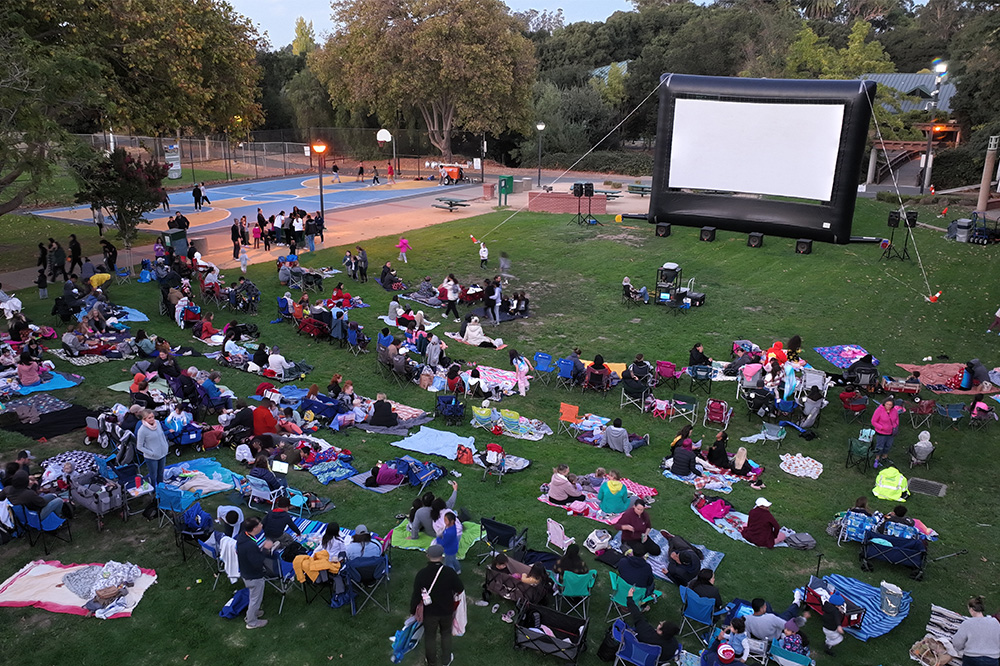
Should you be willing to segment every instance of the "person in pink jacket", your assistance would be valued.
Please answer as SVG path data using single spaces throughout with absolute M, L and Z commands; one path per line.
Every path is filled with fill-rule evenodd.
M 569 465 L 561 464 L 554 468 L 549 484 L 548 499 L 551 504 L 566 505 L 579 500 L 583 500 L 584 496 L 582 490 L 574 483 L 569 480 Z
M 873 464 L 875 468 L 884 463 L 894 442 L 894 437 L 899 427 L 899 412 L 902 408 L 896 406 L 893 397 L 888 397 L 875 409 L 871 420 L 871 424 L 876 433 L 876 440 L 875 449 L 876 459 Z

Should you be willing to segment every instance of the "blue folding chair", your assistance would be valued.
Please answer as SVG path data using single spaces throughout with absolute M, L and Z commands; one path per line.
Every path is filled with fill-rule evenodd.
M 633 666 L 656 666 L 660 658 L 661 650 L 660 646 L 640 642 L 633 631 L 627 629 L 622 634 L 622 639 L 615 656 L 615 666 L 626 664 Z
M 281 614 L 287 592 L 298 585 L 295 575 L 293 563 L 285 561 L 279 552 L 272 558 L 265 558 L 265 581 L 281 594 L 281 601 L 279 605 L 279 615 Z
M 701 597 L 686 587 L 678 587 L 682 605 L 681 611 L 682 615 L 682 621 L 678 638 L 683 638 L 692 634 L 702 645 L 707 646 L 717 617 L 726 613 L 726 609 L 714 610 L 714 599 Z
M 564 387 L 568 389 L 572 390 L 574 383 L 572 372 L 574 365 L 573 360 L 561 358 L 556 361 L 556 365 L 558 372 L 556 388 Z
M 43 521 L 40 516 L 40 511 L 30 510 L 22 505 L 11 505 L 11 512 L 18 534 L 26 534 L 29 540 L 29 545 L 33 546 L 41 541 L 45 554 L 49 555 L 49 550 L 46 535 L 52 536 L 67 543 L 72 542 L 71 528 L 67 520 L 55 512 L 49 513 Z M 66 537 L 60 536 L 60 531 L 64 526 L 66 530 Z
M 533 359 L 535 367 L 536 376 L 542 383 L 547 385 L 550 381 L 554 373 L 558 372 L 558 367 L 554 364 L 552 355 L 544 352 L 536 352 Z
M 388 583 L 389 579 L 389 560 L 387 554 L 383 552 L 382 556 L 357 558 L 346 562 L 345 574 L 355 593 L 351 597 L 351 604 L 352 616 L 357 615 L 370 601 L 387 613 L 390 612 Z M 376 597 L 377 590 L 384 585 L 385 589 L 385 606 Z M 358 600 L 359 593 L 363 597 L 359 605 Z

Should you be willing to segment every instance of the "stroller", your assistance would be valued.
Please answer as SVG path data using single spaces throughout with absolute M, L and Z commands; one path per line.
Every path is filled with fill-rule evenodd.
M 505 451 L 501 445 L 494 443 L 488 443 L 486 451 L 477 454 L 484 467 L 484 472 L 482 481 L 485 481 L 488 475 L 495 475 L 497 479 L 499 485 L 506 470 L 506 455 Z
M 443 417 L 446 425 L 455 426 L 460 424 L 464 421 L 465 413 L 465 405 L 453 395 L 438 396 L 435 412 Z
M 887 534 L 882 534 L 869 530 L 864 537 L 859 554 L 860 566 L 863 571 L 869 572 L 873 570 L 872 562 L 878 560 L 909 567 L 914 570 L 910 577 L 914 580 L 919 581 L 923 580 L 927 559 L 927 544 L 924 538 L 908 538 Z

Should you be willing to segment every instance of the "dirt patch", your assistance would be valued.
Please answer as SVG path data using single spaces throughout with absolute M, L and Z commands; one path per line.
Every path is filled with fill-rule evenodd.
M 52 625 L 53 622 L 50 614 L 43 614 L 39 613 L 22 619 L 22 623 L 30 626 L 32 631 L 45 630 L 49 629 Z
M 598 234 L 593 238 L 600 240 L 606 240 L 624 244 L 633 247 L 641 247 L 643 244 L 643 238 L 636 235 L 625 232 L 621 233 L 613 234 Z

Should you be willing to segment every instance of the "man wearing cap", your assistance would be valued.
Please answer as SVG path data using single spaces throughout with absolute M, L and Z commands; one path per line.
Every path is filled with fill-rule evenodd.
M 647 554 L 654 557 L 661 554 L 661 549 L 658 544 L 648 537 L 651 527 L 651 521 L 646 512 L 646 502 L 642 499 L 637 499 L 631 509 L 626 510 L 613 526 L 622 532 L 622 544 L 625 549 L 631 549 L 636 556 L 642 556 Z
M 749 542 L 760 547 L 771 548 L 784 540 L 785 534 L 781 532 L 780 526 L 769 510 L 771 503 L 766 498 L 760 497 L 756 500 L 755 507 L 748 515 L 747 523 L 740 533 Z
M 458 574 L 450 568 L 443 566 L 444 548 L 438 544 L 433 544 L 427 548 L 428 565 L 416 573 L 410 607 L 411 615 L 416 613 L 418 606 L 423 604 L 423 616 L 426 665 L 431 666 L 438 666 L 436 634 L 441 634 L 442 666 L 449 666 L 453 660 L 451 649 L 452 628 L 455 603 L 455 597 L 464 591 L 464 586 Z
M 823 605 L 823 615 L 822 622 L 825 646 L 824 653 L 833 656 L 833 648 L 844 640 L 843 635 L 843 621 L 846 610 L 846 601 L 841 594 L 834 592 Z

